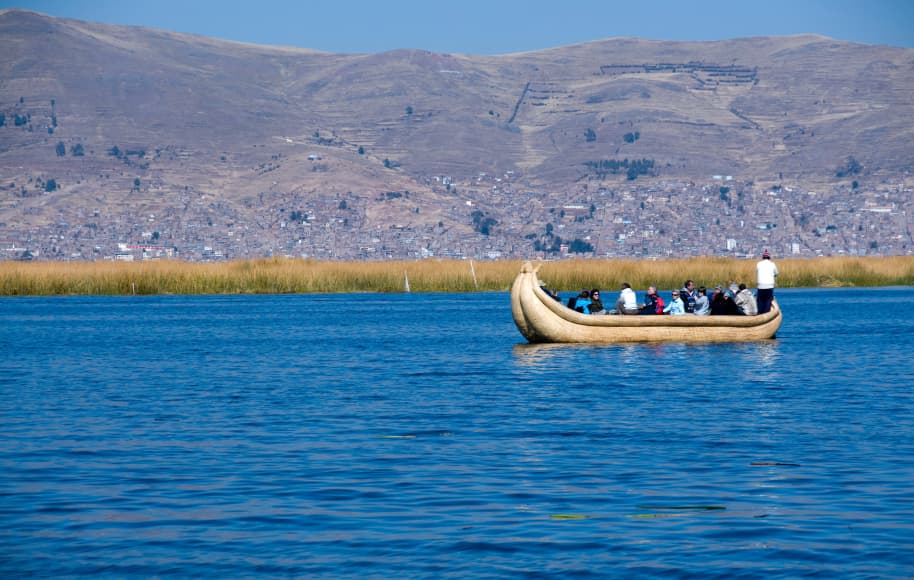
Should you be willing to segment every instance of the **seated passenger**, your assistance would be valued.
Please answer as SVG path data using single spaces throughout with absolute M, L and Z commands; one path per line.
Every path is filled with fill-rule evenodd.
M 593 289 L 590 294 L 591 304 L 589 305 L 589 309 L 591 314 L 600 314 L 602 315 L 607 313 L 600 298 L 600 291 L 597 289 Z
M 707 294 L 707 290 L 705 286 L 700 286 L 697 292 L 697 296 L 694 308 L 694 314 L 702 316 L 710 314 L 710 303 Z
M 743 282 L 738 285 L 738 292 L 734 298 L 734 302 L 737 306 L 742 314 L 749 316 L 754 316 L 758 314 L 756 298 Z
M 620 314 L 637 314 L 640 312 L 635 293 L 628 282 L 622 282 L 620 295 L 616 303 L 616 312 Z
M 570 298 L 568 302 L 568 307 L 578 312 L 585 314 L 590 314 L 589 306 L 591 305 L 590 293 L 587 289 L 583 289 L 578 296 Z
M 549 289 L 545 284 L 541 284 L 541 288 L 544 292 L 555 300 L 561 303 L 561 299 L 559 296 L 557 291 L 553 289 Z
M 710 311 L 711 315 L 736 315 L 740 314 L 739 309 L 727 293 L 721 286 L 717 286 L 710 300 Z
M 684 308 L 686 313 L 693 313 L 695 304 L 697 297 L 693 280 L 690 279 L 685 281 L 683 287 L 680 291 L 680 298 L 683 302 Z
M 666 306 L 663 310 L 663 314 L 678 315 L 682 315 L 686 314 L 684 304 L 680 297 L 680 292 L 675 289 L 672 293 L 672 299 L 669 305 Z
M 639 310 L 639 314 L 647 314 L 651 315 L 662 314 L 665 305 L 663 300 L 657 293 L 655 285 L 649 286 L 646 294 L 644 303 Z

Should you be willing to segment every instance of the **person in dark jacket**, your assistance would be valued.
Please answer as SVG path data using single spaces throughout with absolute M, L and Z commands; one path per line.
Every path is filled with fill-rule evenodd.
M 649 286 L 646 294 L 644 303 L 639 310 L 639 314 L 647 314 L 652 315 L 661 314 L 665 306 L 663 299 L 658 294 L 655 286 Z
M 541 288 L 544 292 L 555 300 L 561 303 L 561 299 L 557 291 L 553 289 L 549 289 L 546 285 L 541 285 Z
M 710 300 L 710 311 L 711 315 L 739 315 L 740 313 L 739 309 L 729 295 L 721 286 L 717 286 Z
M 600 293 L 599 289 L 592 289 L 590 295 L 591 303 L 589 309 L 591 314 L 607 314 L 607 313 L 603 304 L 600 297 Z
M 690 279 L 685 281 L 683 287 L 679 292 L 686 313 L 694 313 L 694 309 L 697 296 L 693 280 Z

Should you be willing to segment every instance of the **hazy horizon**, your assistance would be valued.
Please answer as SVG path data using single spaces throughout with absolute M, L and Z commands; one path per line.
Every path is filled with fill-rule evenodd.
M 173 0 L 138 4 L 104 0 L 93 2 L 42 0 L 24 0 L 16 3 L 0 2 L 0 9 L 21 8 L 54 16 L 111 24 L 134 25 L 264 45 L 289 46 L 339 53 L 371 53 L 397 49 L 421 49 L 436 52 L 474 54 L 499 54 L 539 50 L 615 37 L 630 37 L 676 41 L 701 41 L 758 36 L 816 34 L 853 42 L 914 48 L 914 3 L 897 0 L 845 0 L 794 2 L 783 0 L 746 4 L 713 0 L 689 3 L 673 0 L 632 3 L 579 0 L 564 4 L 561 10 L 542 0 L 491 3 L 474 0 L 433 6 L 414 0 L 393 0 L 386 2 L 301 3 L 288 0 L 266 0 L 257 3 L 202 0 L 190 4 Z

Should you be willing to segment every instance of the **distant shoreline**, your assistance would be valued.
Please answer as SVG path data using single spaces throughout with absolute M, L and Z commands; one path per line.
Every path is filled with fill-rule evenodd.
M 354 293 L 508 291 L 521 266 L 522 260 L 487 261 L 439 260 L 367 262 L 340 262 L 277 258 L 267 258 L 216 263 L 196 263 L 176 261 L 120 262 L 0 262 L 0 296 L 212 294 Z M 617 290 L 622 282 L 629 282 L 638 292 L 652 284 L 663 290 L 679 288 L 687 278 L 706 286 L 744 281 L 751 289 L 755 286 L 755 261 L 713 257 L 699 257 L 676 260 L 571 260 L 543 262 L 539 274 L 541 281 L 560 292 L 576 291 L 583 287 Z M 914 256 L 878 257 L 835 257 L 804 259 L 779 259 L 773 256 L 780 270 L 778 287 L 858 287 L 914 285 Z

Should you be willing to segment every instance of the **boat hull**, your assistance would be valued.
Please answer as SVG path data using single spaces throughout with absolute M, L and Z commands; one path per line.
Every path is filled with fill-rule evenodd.
M 535 268 L 527 261 L 512 285 L 511 296 L 512 316 L 521 334 L 531 343 L 619 343 L 642 342 L 728 342 L 765 340 L 774 338 L 782 322 L 782 314 L 776 302 L 772 304 L 771 312 L 755 316 L 693 316 L 587 315 L 573 311 L 551 297 L 541 288 Z

